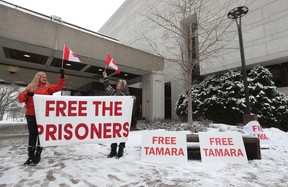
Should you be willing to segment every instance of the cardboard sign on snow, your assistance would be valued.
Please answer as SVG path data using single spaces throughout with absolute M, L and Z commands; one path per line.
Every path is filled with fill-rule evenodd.
M 248 163 L 246 152 L 244 145 L 243 140 L 241 133 L 237 132 L 200 132 L 199 134 L 200 150 L 202 162 L 205 162 L 209 163 L 214 162 L 237 163 Z
M 251 121 L 244 126 L 243 129 L 245 133 L 251 135 L 255 136 L 259 139 L 260 143 L 260 147 L 266 147 L 269 143 L 270 145 L 271 141 L 267 136 L 263 130 L 261 126 L 258 121 L 254 120 L 255 121 Z
M 162 130 L 164 131 L 143 131 L 142 138 L 141 161 L 163 162 L 167 161 L 172 162 L 187 162 L 187 145 L 186 134 L 185 132 L 177 131 L 166 131 Z

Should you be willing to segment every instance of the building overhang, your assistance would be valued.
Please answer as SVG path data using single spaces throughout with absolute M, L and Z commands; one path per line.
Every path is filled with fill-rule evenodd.
M 63 63 L 66 74 L 71 77 L 73 82 L 68 86 L 76 89 L 86 84 L 84 80 L 88 81 L 99 81 L 102 77 L 102 73 L 105 67 L 105 63 L 108 53 L 112 56 L 121 72 L 120 74 L 115 74 L 111 68 L 107 67 L 107 72 L 112 80 L 121 78 L 133 82 L 140 80 L 142 76 L 152 72 L 161 72 L 164 67 L 164 58 L 123 45 L 117 40 L 79 27 L 65 22 L 57 22 L 42 14 L 32 13 L 25 9 L 17 8 L 0 4 L 0 17 L 1 21 L 0 28 L 0 60 L 1 72 L 0 79 L 7 82 L 11 82 L 19 80 L 25 84 L 30 83 L 36 71 L 43 71 L 53 73 L 58 73 L 62 65 L 63 47 L 65 43 L 77 56 L 84 63 L 68 62 Z M 77 82 L 77 78 L 83 79 L 83 83 Z M 21 69 L 25 71 L 18 71 Z

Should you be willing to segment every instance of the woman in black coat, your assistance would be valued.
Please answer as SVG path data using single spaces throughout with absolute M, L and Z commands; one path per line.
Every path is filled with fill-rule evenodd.
M 126 81 L 124 80 L 118 80 L 116 87 L 116 89 L 112 87 L 109 83 L 109 79 L 106 72 L 103 72 L 103 74 L 104 88 L 107 94 L 113 96 L 125 96 L 130 95 L 129 93 L 129 89 Z M 116 159 L 118 159 L 122 157 L 125 146 L 125 142 L 121 142 L 119 145 L 118 152 L 117 151 L 117 143 L 112 143 L 111 146 L 111 151 L 109 155 L 107 155 L 108 158 L 112 158 L 112 157 L 116 156 Z

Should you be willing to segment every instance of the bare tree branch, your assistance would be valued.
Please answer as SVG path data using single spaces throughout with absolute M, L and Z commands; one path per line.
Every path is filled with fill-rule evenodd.
M 12 85 L 0 84 L 0 121 L 3 120 L 4 114 L 7 113 L 14 103 L 18 102 L 17 99 L 19 91 L 19 87 L 14 85 Z
M 165 58 L 165 64 L 170 63 L 176 64 L 175 69 L 180 68 L 184 77 L 188 98 L 188 122 L 192 122 L 192 102 L 191 93 L 193 72 L 199 72 L 200 62 L 207 61 L 212 58 L 221 61 L 221 53 L 218 52 L 224 49 L 227 44 L 232 41 L 232 37 L 228 29 L 232 22 L 226 18 L 230 2 L 225 4 L 226 9 L 220 6 L 215 6 L 217 2 L 206 0 L 176 0 L 170 1 L 168 0 L 158 1 L 165 4 L 161 10 L 159 7 L 149 6 L 140 14 L 148 19 L 153 29 L 161 29 L 163 33 L 163 37 L 169 39 L 166 41 L 158 42 L 158 40 L 150 36 L 146 33 L 142 33 L 143 38 L 147 41 L 152 50 L 157 54 Z M 171 77 L 177 78 L 176 74 Z

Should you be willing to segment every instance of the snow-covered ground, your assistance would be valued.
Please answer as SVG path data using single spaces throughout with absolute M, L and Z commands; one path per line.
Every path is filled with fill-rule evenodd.
M 23 162 L 27 159 L 26 146 L 27 148 L 27 135 L 19 136 L 0 135 L 0 187 L 25 186 L 49 186 L 53 187 L 58 186 L 64 187 L 69 186 L 97 186 L 101 187 L 118 186 L 128 187 L 137 186 L 166 186 L 178 186 L 225 187 L 288 187 L 288 133 L 275 128 L 263 129 L 272 141 L 270 148 L 261 150 L 262 160 L 249 160 L 248 164 L 214 163 L 203 163 L 199 160 L 188 160 L 188 163 L 156 163 L 142 162 L 140 150 L 142 138 L 142 131 L 132 131 L 129 136 L 126 146 L 124 158 L 118 160 L 114 158 L 107 158 L 110 149 L 109 145 L 101 144 L 83 144 L 77 145 L 45 147 L 42 156 L 42 161 L 36 166 L 23 166 Z M 229 125 L 213 124 L 207 131 L 232 131 L 237 129 Z

